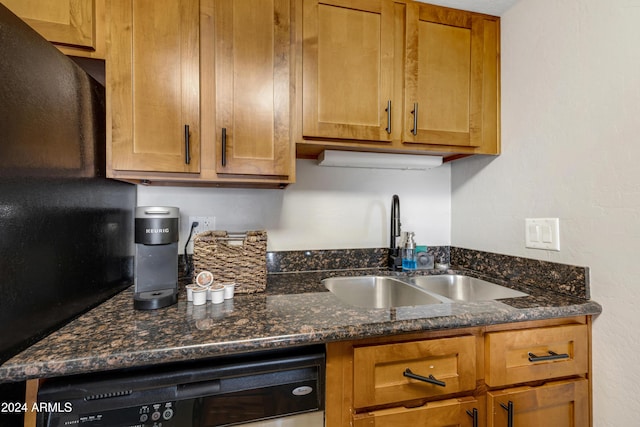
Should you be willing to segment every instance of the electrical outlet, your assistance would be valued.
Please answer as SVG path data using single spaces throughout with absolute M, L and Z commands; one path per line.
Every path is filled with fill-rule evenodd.
M 198 226 L 193 229 L 193 233 L 192 237 L 200 233 L 210 230 L 215 230 L 215 224 L 216 220 L 215 216 L 189 216 L 189 222 L 188 226 L 190 229 L 192 222 L 199 222 Z

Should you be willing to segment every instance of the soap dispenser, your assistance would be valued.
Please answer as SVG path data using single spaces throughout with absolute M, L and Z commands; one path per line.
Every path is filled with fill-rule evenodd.
M 416 246 L 414 238 L 414 232 L 407 232 L 407 236 L 402 249 L 402 267 L 403 271 L 416 270 L 417 266 L 416 251 Z

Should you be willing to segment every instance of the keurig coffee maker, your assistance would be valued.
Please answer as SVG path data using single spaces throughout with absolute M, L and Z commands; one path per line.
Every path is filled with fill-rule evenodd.
M 134 299 L 134 308 L 139 309 L 155 309 L 168 306 L 177 302 L 179 219 L 179 208 L 173 207 L 146 207 L 136 207 L 135 222 L 135 241 L 136 247 L 134 273 L 135 290 Z

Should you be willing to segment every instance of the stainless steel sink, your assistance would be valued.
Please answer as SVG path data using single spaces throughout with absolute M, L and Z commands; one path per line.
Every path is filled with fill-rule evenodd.
M 373 308 L 384 308 L 436 304 L 444 303 L 482 301 L 521 297 L 528 294 L 506 287 L 468 276 L 451 274 L 405 277 L 401 278 L 384 276 L 354 276 L 329 278 L 322 280 L 325 287 L 345 303 L 358 307 Z
M 343 277 L 327 278 L 322 281 L 325 287 L 343 301 L 353 306 L 369 308 L 383 308 L 435 304 L 439 304 L 443 301 L 432 295 L 394 278 L 382 276 L 353 276 L 351 277 Z
M 445 275 L 420 276 L 409 278 L 410 282 L 427 291 L 438 294 L 457 301 L 482 301 L 527 296 L 528 294 L 506 287 L 485 281 L 477 278 L 461 275 L 446 274 Z

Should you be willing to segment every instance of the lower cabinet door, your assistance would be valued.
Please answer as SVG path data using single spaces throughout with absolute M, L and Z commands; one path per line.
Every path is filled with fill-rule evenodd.
M 450 427 L 481 427 L 485 425 L 484 398 L 465 397 L 431 402 L 416 408 L 407 408 L 403 407 L 379 410 L 353 415 L 353 427 Z
M 590 425 L 588 381 L 584 379 L 553 382 L 537 387 L 521 387 L 497 391 L 491 391 L 487 393 L 488 424 L 489 427 L 582 427 Z

